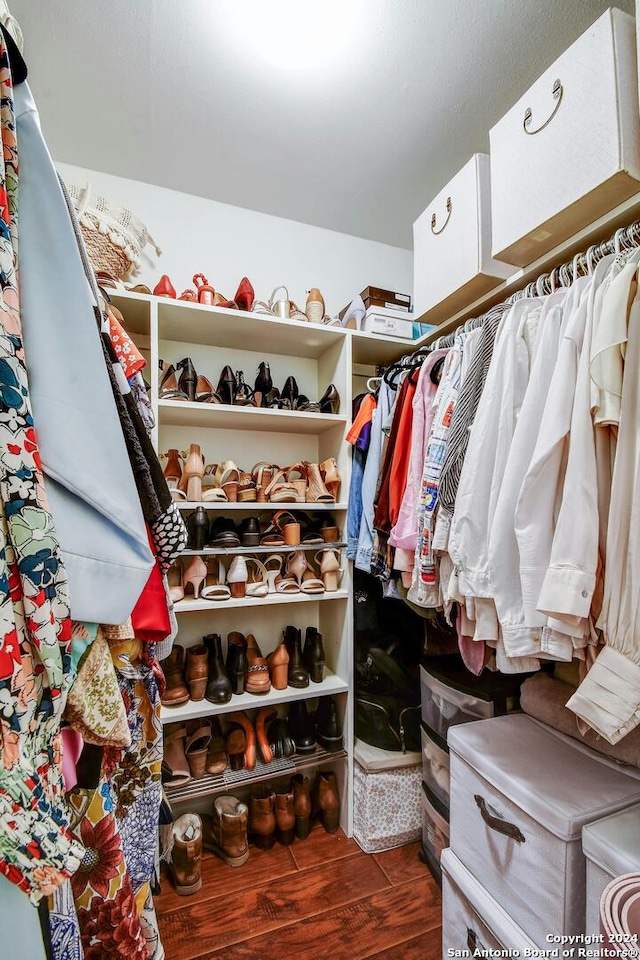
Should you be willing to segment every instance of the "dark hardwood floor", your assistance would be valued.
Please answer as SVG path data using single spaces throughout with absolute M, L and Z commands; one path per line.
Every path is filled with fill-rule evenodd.
M 418 857 L 419 842 L 370 856 L 340 831 L 332 837 L 316 824 L 308 839 L 286 848 L 277 844 L 267 852 L 252 847 L 249 861 L 241 868 L 232 868 L 208 852 L 203 855 L 203 886 L 199 893 L 189 897 L 177 897 L 167 874 L 163 877 L 161 894 L 154 899 L 167 960 L 322 960 L 441 960 L 441 899 L 438 887 Z

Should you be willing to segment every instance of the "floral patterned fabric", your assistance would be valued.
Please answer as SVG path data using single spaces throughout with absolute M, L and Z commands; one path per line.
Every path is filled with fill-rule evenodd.
M 64 882 L 78 867 L 85 848 L 71 836 L 60 766 L 60 722 L 73 672 L 70 652 L 71 626 L 66 575 L 46 498 L 30 402 L 19 314 L 17 212 L 18 184 L 17 150 L 11 77 L 6 49 L 0 38 L 0 126 L 2 142 L 0 169 L 0 872 L 36 901 Z
M 75 655 L 79 647 L 82 651 L 75 681 L 69 694 L 64 716 L 68 724 L 82 735 L 85 742 L 98 745 L 130 746 L 131 738 L 127 718 L 108 644 L 101 629 L 92 630 L 93 625 L 73 623 L 73 650 Z

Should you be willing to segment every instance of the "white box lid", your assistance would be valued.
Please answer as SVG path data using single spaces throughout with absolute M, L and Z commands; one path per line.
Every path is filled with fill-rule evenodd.
M 582 827 L 582 844 L 584 855 L 614 877 L 640 871 L 640 803 L 627 809 Z
M 422 759 L 420 751 L 408 751 L 404 753 L 400 751 L 387 751 L 368 744 L 360 740 L 356 739 L 354 747 L 354 760 L 360 764 L 367 772 L 380 771 L 417 766 L 421 766 Z
M 516 714 L 449 727 L 448 735 L 450 752 L 460 757 L 482 777 L 527 814 L 555 835 L 565 840 L 578 839 L 585 824 L 640 801 L 640 780 L 612 768 L 611 763 L 602 763 L 596 754 L 579 748 L 525 715 Z

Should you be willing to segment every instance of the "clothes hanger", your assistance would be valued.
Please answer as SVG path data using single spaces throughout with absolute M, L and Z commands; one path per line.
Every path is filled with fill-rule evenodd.
M 376 376 L 368 378 L 366 385 L 368 391 L 373 394 L 376 394 L 380 385 L 382 382 L 382 376 Z

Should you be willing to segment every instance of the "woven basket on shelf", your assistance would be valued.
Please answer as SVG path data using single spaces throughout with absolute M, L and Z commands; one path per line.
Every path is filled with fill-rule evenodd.
M 149 244 L 155 249 L 156 255 L 160 257 L 161 251 L 142 222 L 128 209 L 105 198 L 93 194 L 90 185 L 83 187 L 66 184 L 70 196 L 76 210 L 87 252 L 95 271 L 108 273 L 120 280 L 127 280 L 139 273 L 142 250 Z

